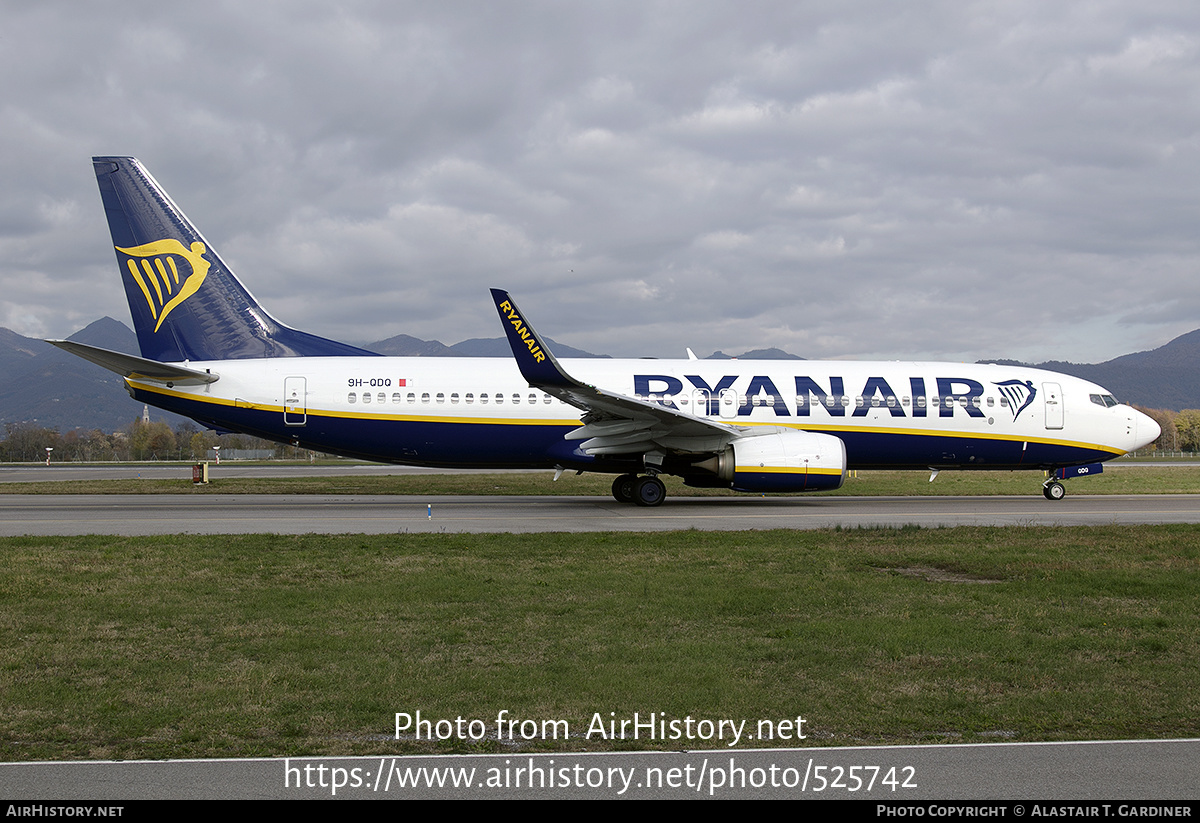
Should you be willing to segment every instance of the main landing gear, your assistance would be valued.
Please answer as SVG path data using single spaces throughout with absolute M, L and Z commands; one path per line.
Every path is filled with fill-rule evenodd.
M 640 476 L 633 474 L 625 474 L 617 477 L 612 484 L 612 495 L 619 503 L 634 503 L 640 506 L 653 507 L 660 505 L 666 497 L 665 485 L 655 475 Z

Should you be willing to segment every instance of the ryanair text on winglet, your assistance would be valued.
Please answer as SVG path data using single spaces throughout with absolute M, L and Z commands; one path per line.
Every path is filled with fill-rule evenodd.
M 514 327 L 517 333 L 526 344 L 536 362 L 541 362 L 545 360 L 545 355 L 536 337 L 523 321 L 509 301 L 505 300 L 499 304 L 499 309 L 505 312 L 507 318 Z

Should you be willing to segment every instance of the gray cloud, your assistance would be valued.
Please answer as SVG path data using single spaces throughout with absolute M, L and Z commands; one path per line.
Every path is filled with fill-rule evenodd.
M 102 314 L 127 318 L 88 158 L 101 153 L 137 154 L 272 312 L 291 325 L 357 343 L 403 332 L 447 342 L 500 334 L 485 288 L 507 286 L 547 334 L 584 349 L 631 356 L 778 346 L 809 357 L 1057 358 L 1094 361 L 1157 345 L 1200 325 L 1200 286 L 1196 285 L 1200 26 L 1192 3 L 1037 3 L 825 4 L 615 3 L 233 3 L 187 8 L 155 3 L 7 4 L 0 63 L 11 82 L 0 110 L 4 195 L 0 200 L 0 323 L 25 334 L 63 336 Z

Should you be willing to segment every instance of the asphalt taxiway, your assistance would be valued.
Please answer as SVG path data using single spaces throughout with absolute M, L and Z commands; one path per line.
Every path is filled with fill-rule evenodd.
M 37 495 L 0 494 L 0 536 L 104 534 L 118 535 L 271 533 L 286 534 L 323 533 L 509 532 L 660 531 L 686 529 L 720 530 L 846 528 L 915 525 L 926 527 L 969 525 L 1022 526 L 1200 523 L 1200 495 L 1074 495 L 1053 503 L 1037 496 L 887 497 L 807 497 L 670 498 L 659 508 L 642 508 L 599 496 L 406 496 L 358 495 Z

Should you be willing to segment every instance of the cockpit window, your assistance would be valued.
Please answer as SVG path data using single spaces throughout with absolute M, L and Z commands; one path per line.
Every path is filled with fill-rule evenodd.
M 1111 395 L 1090 394 L 1089 398 L 1092 403 L 1108 408 L 1119 405 L 1118 401 Z

